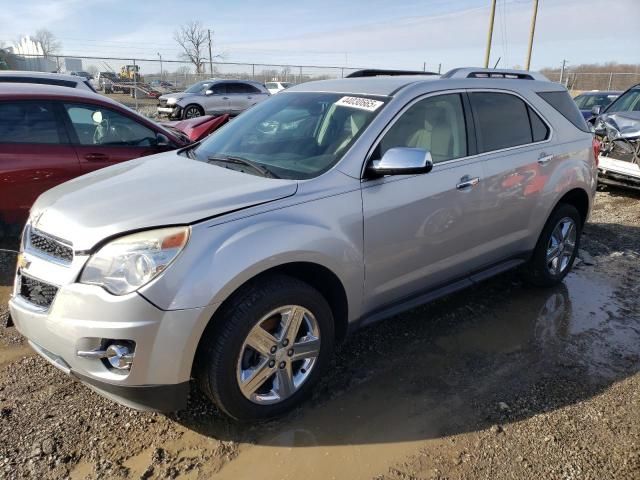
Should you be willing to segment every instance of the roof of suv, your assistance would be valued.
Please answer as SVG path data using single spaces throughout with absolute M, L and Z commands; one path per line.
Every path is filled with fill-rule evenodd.
M 362 76 L 302 83 L 289 88 L 286 92 L 334 92 L 371 95 L 376 96 L 392 96 L 400 90 L 410 85 L 423 84 L 428 84 L 438 88 L 469 88 L 475 86 L 486 88 L 490 87 L 495 88 L 500 86 L 515 90 L 527 89 L 564 90 L 563 86 L 550 81 L 540 73 L 517 70 L 503 70 L 476 68 L 459 68 L 441 75 L 396 75 Z
M 101 102 L 127 108 L 122 104 L 109 98 L 87 90 L 42 84 L 20 83 L 0 83 L 0 99 L 11 99 L 20 98 L 24 99 L 33 98 L 49 98 L 80 99 Z

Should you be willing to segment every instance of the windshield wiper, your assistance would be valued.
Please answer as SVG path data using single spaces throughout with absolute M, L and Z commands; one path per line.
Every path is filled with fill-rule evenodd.
M 225 155 L 214 155 L 208 157 L 208 162 L 216 162 L 240 165 L 244 165 L 249 167 L 256 171 L 265 177 L 276 178 L 281 178 L 267 167 L 261 164 L 241 157 Z

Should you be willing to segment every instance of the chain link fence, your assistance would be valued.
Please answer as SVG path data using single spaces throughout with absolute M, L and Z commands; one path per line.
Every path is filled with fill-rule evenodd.
M 590 90 L 616 90 L 623 91 L 632 86 L 640 83 L 640 72 L 576 72 L 566 71 L 562 75 L 560 71 L 544 72 L 544 74 L 552 81 L 562 83 L 572 92 L 578 92 Z

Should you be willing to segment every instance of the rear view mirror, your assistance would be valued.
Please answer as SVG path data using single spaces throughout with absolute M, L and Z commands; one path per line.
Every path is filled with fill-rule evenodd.
M 156 136 L 156 146 L 162 146 L 160 147 L 168 146 L 170 145 L 170 141 L 168 137 L 165 135 L 161 133 L 157 133 Z
M 433 168 L 433 164 L 430 152 L 424 149 L 403 147 L 397 147 L 387 150 L 381 159 L 372 161 L 369 166 L 368 171 L 375 176 L 394 175 L 421 174 L 430 172 Z
M 591 110 L 591 114 L 595 116 L 599 115 L 601 113 L 602 107 L 599 105 L 595 105 L 597 106 L 593 106 Z

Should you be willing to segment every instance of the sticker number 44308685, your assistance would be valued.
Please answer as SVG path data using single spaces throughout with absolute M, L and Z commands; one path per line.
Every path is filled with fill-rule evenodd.
M 380 107 L 384 103 L 381 101 L 368 98 L 357 97 L 345 96 L 336 102 L 336 106 L 341 106 L 359 109 L 369 111 L 374 111 Z

